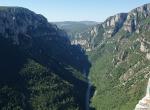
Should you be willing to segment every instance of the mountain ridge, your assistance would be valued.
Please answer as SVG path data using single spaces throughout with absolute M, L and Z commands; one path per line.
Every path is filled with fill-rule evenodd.
M 85 50 L 90 51 L 98 46 L 98 45 L 102 39 L 106 39 L 103 37 L 113 37 L 118 31 L 123 30 L 128 33 L 131 33 L 135 31 L 136 31 L 138 34 L 140 30 L 138 29 L 141 28 L 137 25 L 138 21 L 136 16 L 138 16 L 139 19 L 145 18 L 144 19 L 149 16 L 149 10 L 150 4 L 145 4 L 132 10 L 127 13 L 118 13 L 114 15 L 109 17 L 103 22 L 97 24 L 92 27 L 91 27 L 85 31 L 81 32 L 83 33 L 79 33 L 80 35 L 80 37 L 72 39 L 70 40 L 73 41 L 73 44 L 78 44 L 82 46 Z M 81 43 L 79 42 L 83 41 L 86 43 Z M 98 35 L 98 33 L 100 33 L 103 35 Z M 142 11 L 143 13 L 145 15 L 142 15 Z M 99 37 L 96 36 L 101 36 L 101 38 Z
M 77 45 L 81 45 L 86 51 L 92 64 L 89 75 L 90 79 L 92 83 L 95 87 L 95 91 L 94 95 L 91 100 L 91 106 L 97 110 L 133 110 L 138 102 L 144 95 L 147 82 L 150 76 L 149 72 L 150 70 L 150 42 L 150 36 L 149 38 L 150 33 L 149 28 L 150 30 L 150 4 L 145 4 L 132 10 L 127 13 L 119 13 L 113 16 L 108 17 L 105 21 L 99 24 L 93 26 L 86 30 L 82 33 L 80 33 L 80 37 L 75 37 L 71 40 L 73 44 Z
M 149 22 L 150 16 L 150 4 L 146 4 L 132 10 L 124 17 L 126 18 L 123 22 L 116 33 L 112 35 L 112 34 L 117 26 L 118 20 L 111 19 L 107 19 L 104 23 L 104 25 L 100 24 L 96 27 L 97 33 L 93 40 L 95 44 L 94 43 L 93 49 L 89 52 L 87 52 L 92 63 L 92 66 L 89 74 L 92 82 L 96 89 L 95 93 L 91 100 L 92 104 L 91 105 L 97 110 L 133 110 L 140 99 L 144 96 L 147 82 L 150 76 L 149 71 L 150 71 L 149 48 L 149 44 L 150 36 L 149 38 L 150 30 L 149 32 L 150 20 Z M 98 104 L 101 103 L 101 105 Z M 108 23 L 108 28 L 107 26 Z
M 81 110 L 85 108 L 85 94 L 88 84 L 86 79 L 83 75 L 83 70 L 88 73 L 90 64 L 85 53 L 80 46 L 71 45 L 66 33 L 55 25 L 48 23 L 47 19 L 41 15 L 35 13 L 25 8 L 15 7 L 6 7 L 0 10 L 0 54 L 0 80 L 0 109 L 4 110 L 5 109 L 10 110 L 14 109 L 25 110 L 46 110 L 50 109 L 57 110 L 62 109 L 71 110 Z

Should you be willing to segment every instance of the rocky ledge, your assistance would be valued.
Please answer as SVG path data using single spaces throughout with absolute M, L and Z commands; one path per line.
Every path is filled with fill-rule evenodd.
M 141 99 L 137 105 L 136 104 L 135 110 L 150 110 L 150 78 L 148 83 L 146 95 L 142 100 Z

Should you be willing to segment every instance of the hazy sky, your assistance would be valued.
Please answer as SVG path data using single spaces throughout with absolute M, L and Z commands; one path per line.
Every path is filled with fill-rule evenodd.
M 89 20 L 102 22 L 103 21 L 108 17 L 117 13 L 123 12 L 127 12 L 134 8 L 135 8 L 142 5 L 146 3 L 150 3 L 150 0 L 0 0 L 0 5 L 5 6 L 18 6 L 25 7 L 37 13 L 39 13 L 43 15 L 50 21 L 78 21 Z

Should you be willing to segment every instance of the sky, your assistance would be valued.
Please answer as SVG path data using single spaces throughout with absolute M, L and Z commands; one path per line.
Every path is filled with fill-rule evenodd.
M 41 14 L 45 16 L 50 22 L 59 21 L 93 21 L 102 22 L 107 18 L 118 13 L 124 12 L 128 12 L 133 9 L 144 4 L 149 3 L 150 3 L 150 0 L 0 0 L 0 5 L 3 6 L 18 6 L 27 8 L 39 14 Z

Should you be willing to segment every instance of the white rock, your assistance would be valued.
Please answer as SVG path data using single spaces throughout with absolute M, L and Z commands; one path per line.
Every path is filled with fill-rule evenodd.
M 147 88 L 146 95 L 142 100 L 141 99 L 137 105 L 136 104 L 135 110 L 150 110 L 150 79 L 149 79 Z
M 146 56 L 147 59 L 150 60 L 150 53 L 147 53 Z
M 143 52 L 147 52 L 148 50 L 143 42 L 141 42 L 140 51 Z

